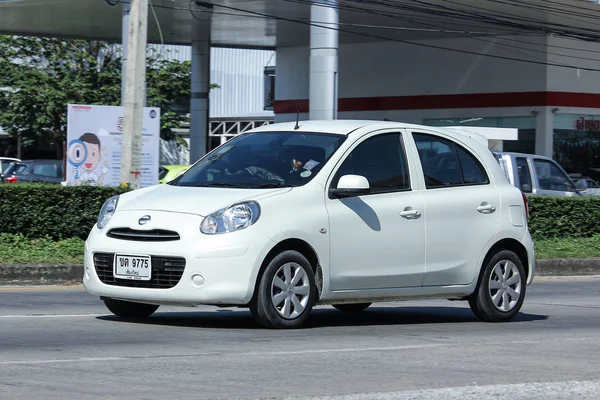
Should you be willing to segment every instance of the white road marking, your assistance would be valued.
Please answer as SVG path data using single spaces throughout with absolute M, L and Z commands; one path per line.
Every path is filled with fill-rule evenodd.
M 98 357 L 96 358 L 88 358 L 66 359 L 60 359 L 38 360 L 20 360 L 4 361 L 0 361 L 0 365 L 36 365 L 40 364 L 63 363 L 74 363 L 87 362 L 110 361 L 118 361 L 127 360 L 127 358 L 117 357 Z
M 436 389 L 414 390 L 407 391 L 362 393 L 340 395 L 309 397 L 285 397 L 286 400 L 415 400 L 471 400 L 494 399 L 528 400 L 541 397 L 545 400 L 560 400 L 568 398 L 587 399 L 598 399 L 598 391 L 600 391 L 600 380 L 586 381 L 539 382 L 497 385 L 450 387 Z
M 29 315 L 25 314 L 20 315 L 0 315 L 0 318 L 65 318 L 92 317 L 96 317 L 105 316 L 108 314 L 31 314 Z

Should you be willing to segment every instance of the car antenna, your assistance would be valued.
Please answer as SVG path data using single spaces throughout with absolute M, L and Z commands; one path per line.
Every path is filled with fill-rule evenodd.
M 294 130 L 296 130 L 300 128 L 299 123 L 299 109 L 297 112 L 296 124 L 294 128 Z

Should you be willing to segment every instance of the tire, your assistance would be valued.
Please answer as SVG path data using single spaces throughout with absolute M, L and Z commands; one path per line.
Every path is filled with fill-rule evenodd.
M 309 261 L 299 252 L 289 250 L 281 253 L 271 260 L 259 278 L 259 283 L 256 295 L 250 306 L 250 311 L 259 324 L 267 328 L 283 328 L 292 329 L 301 327 L 308 319 L 317 296 L 314 273 Z
M 114 314 L 122 318 L 131 319 L 139 319 L 146 318 L 153 314 L 159 307 L 159 305 L 144 304 L 113 299 L 109 298 L 102 298 L 107 308 Z
M 500 250 L 488 259 L 482 269 L 476 290 L 469 298 L 469 304 L 473 312 L 480 320 L 488 322 L 502 322 L 511 320 L 520 310 L 526 294 L 526 275 L 521 261 L 515 253 L 509 250 Z
M 335 304 L 332 306 L 340 311 L 355 313 L 363 311 L 369 307 L 372 303 L 356 303 L 354 304 Z

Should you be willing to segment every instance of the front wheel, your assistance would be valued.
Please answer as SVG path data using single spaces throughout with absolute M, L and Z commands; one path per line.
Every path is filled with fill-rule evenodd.
M 490 258 L 484 266 L 481 275 L 476 291 L 469 297 L 469 305 L 476 316 L 480 319 L 487 322 L 499 322 L 511 320 L 519 311 L 524 301 L 526 290 L 526 277 L 522 263 L 518 256 L 510 250 L 500 250 Z
M 260 278 L 257 294 L 250 305 L 250 310 L 255 319 L 263 326 L 269 328 L 299 328 L 307 321 L 317 295 L 313 270 L 308 260 L 298 252 L 289 250 L 281 253 L 271 260 Z
M 130 319 L 139 319 L 148 317 L 154 313 L 159 307 L 159 305 L 155 305 L 131 302 L 107 298 L 102 298 L 107 308 L 114 314 L 120 317 Z

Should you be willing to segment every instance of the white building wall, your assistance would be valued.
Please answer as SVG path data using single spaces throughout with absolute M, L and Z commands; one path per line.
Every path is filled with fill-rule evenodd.
M 339 98 L 478 93 L 544 91 L 546 87 L 546 66 L 461 53 L 393 42 L 379 42 L 341 45 L 339 59 Z M 276 100 L 288 100 L 308 99 L 309 55 L 309 47 L 277 48 L 277 75 Z M 506 42 L 487 37 L 471 39 L 452 39 L 421 42 L 422 44 L 506 57 L 525 58 L 514 49 L 506 46 Z M 538 48 L 546 42 L 544 37 L 531 37 L 527 40 L 538 42 Z M 529 58 L 545 62 L 545 55 L 532 53 Z
M 212 47 L 211 52 L 211 82 L 220 85 L 219 89 L 211 90 L 210 97 L 209 116 L 214 119 L 223 118 L 273 117 L 273 111 L 264 110 L 264 67 L 276 65 L 275 51 L 264 50 L 222 48 Z M 150 45 L 149 47 L 165 58 L 181 61 L 191 61 L 191 46 L 164 45 Z
M 576 66 L 581 67 L 578 69 L 571 69 L 552 66 L 547 67 L 548 82 L 547 87 L 547 91 L 564 92 L 587 93 L 600 93 L 600 43 L 553 37 L 548 37 L 548 62 L 552 63 Z M 599 71 L 589 71 L 580 68 L 588 68 Z

